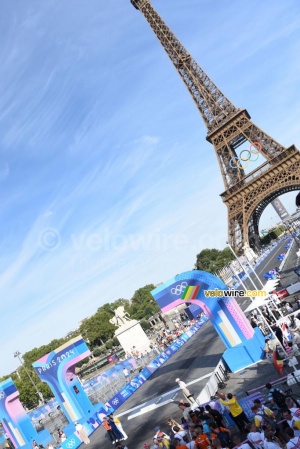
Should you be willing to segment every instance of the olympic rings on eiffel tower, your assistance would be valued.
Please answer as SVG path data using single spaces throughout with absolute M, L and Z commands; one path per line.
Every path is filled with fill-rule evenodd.
M 231 168 L 236 169 L 245 169 L 249 166 L 249 162 L 253 162 L 257 161 L 259 157 L 259 153 L 261 152 L 262 148 L 262 144 L 258 142 L 254 142 L 250 144 L 250 146 L 249 150 L 242 150 L 240 153 L 239 157 L 234 157 L 230 159 L 229 164 Z M 253 155 L 257 156 L 255 158 L 251 158 L 252 154 Z M 246 162 L 243 166 L 242 162 Z

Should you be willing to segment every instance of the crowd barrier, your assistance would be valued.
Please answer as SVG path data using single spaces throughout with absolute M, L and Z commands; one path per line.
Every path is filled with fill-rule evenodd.
M 103 417 L 116 410 L 139 388 L 147 381 L 147 379 L 178 351 L 209 319 L 205 315 L 190 328 L 146 366 L 142 369 L 140 373 L 132 379 L 105 404 L 101 402 L 95 405 L 91 414 L 86 421 L 81 423 L 84 427 L 87 434 L 90 435 L 102 424 Z M 43 406 L 29 413 L 29 415 L 34 425 L 53 413 L 58 411 L 59 405 L 55 398 Z M 82 443 L 78 434 L 74 430 L 74 425 L 71 423 L 63 428 L 68 438 L 64 442 L 57 445 L 57 448 L 66 449 L 77 449 Z M 128 361 L 129 364 L 132 366 L 132 362 Z M 88 388 L 87 383 L 84 387 Z
M 205 386 L 201 391 L 196 400 L 197 404 L 204 404 L 210 402 L 211 398 L 215 395 L 217 391 L 226 387 L 226 380 L 228 380 L 228 373 L 225 365 L 222 359 L 221 359 L 209 379 Z

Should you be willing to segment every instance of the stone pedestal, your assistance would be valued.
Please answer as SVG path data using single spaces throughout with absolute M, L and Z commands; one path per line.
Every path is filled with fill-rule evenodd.
M 130 320 L 121 325 L 115 332 L 115 336 L 119 341 L 125 352 L 132 352 L 133 347 L 140 352 L 144 352 L 145 350 L 149 351 L 151 342 L 145 333 L 141 326 L 137 320 Z

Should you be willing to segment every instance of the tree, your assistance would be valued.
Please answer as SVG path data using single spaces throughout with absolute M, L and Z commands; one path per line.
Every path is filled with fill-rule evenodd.
M 24 368 L 20 368 L 17 374 L 15 373 L 11 376 L 20 394 L 20 400 L 24 406 L 30 409 L 37 406 L 39 403 L 39 397 L 37 393 L 37 390 L 41 392 L 45 400 L 52 398 L 53 396 L 52 392 L 47 384 L 41 381 L 37 375 L 32 367 L 26 367 L 27 373 Z M 36 387 L 36 389 L 33 385 L 27 374 L 28 372 Z
M 195 267 L 198 270 L 208 271 L 209 272 L 214 273 L 222 268 L 234 259 L 234 258 L 229 248 L 225 247 L 223 250 L 211 249 L 205 249 L 200 252 L 197 256 Z
M 130 306 L 130 301 L 126 299 L 120 298 L 116 300 L 111 304 L 113 310 L 121 306 L 123 306 L 126 311 L 127 311 Z
M 128 311 L 133 319 L 141 320 L 142 319 L 147 319 L 154 314 L 160 311 L 160 309 L 153 297 L 152 298 L 151 292 L 155 287 L 152 283 L 137 290 L 136 291 L 133 296 Z
M 99 357 L 102 353 L 100 349 L 98 348 L 97 348 L 93 350 L 93 356 L 95 357 Z
M 143 330 L 147 330 L 150 329 L 150 325 L 148 321 L 144 320 L 143 319 L 140 323 L 141 326 Z
M 105 305 L 104 310 L 102 307 L 97 310 L 96 314 L 95 314 L 83 321 L 80 327 L 81 334 L 90 341 L 91 348 L 101 345 L 114 335 L 116 328 L 113 324 L 112 325 L 109 321 L 114 314 L 108 311 L 108 305 Z

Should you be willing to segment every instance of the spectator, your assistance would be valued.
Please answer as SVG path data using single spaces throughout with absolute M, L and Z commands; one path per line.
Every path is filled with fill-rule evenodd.
M 154 430 L 155 430 L 156 434 L 155 434 L 154 438 L 158 440 L 161 445 L 161 443 L 168 448 L 169 444 L 170 437 L 165 433 L 160 430 L 160 426 L 156 426 Z
M 223 417 L 221 413 L 217 410 L 212 409 L 210 405 L 206 405 L 205 407 L 206 413 L 208 413 L 211 417 L 212 415 L 213 421 L 215 421 L 217 423 L 218 427 L 223 426 L 224 426 L 223 421 Z
M 244 431 L 245 427 L 245 425 L 249 423 L 249 421 L 247 417 L 242 408 L 235 397 L 230 393 L 227 394 L 227 400 L 224 393 L 217 393 L 220 398 L 220 403 L 228 407 L 230 411 L 231 416 L 233 420 L 237 426 L 241 431 Z
M 229 447 L 232 445 L 231 442 L 231 434 L 230 430 L 224 427 L 218 427 L 216 423 L 212 422 L 210 426 L 212 430 L 212 434 L 211 437 L 212 441 L 217 438 L 221 443 L 223 448 L 224 447 Z
M 273 419 L 275 419 L 275 416 L 272 410 L 269 408 L 263 405 L 261 401 L 258 399 L 256 399 L 253 401 L 254 405 L 258 406 L 260 410 L 264 413 L 269 417 Z
M 80 438 L 86 445 L 90 443 L 90 441 L 89 439 L 86 431 L 82 424 L 80 424 L 77 422 L 75 422 L 75 427 L 76 431 L 78 434 Z
M 292 304 L 291 305 L 288 301 L 286 304 L 286 309 L 288 313 L 293 313 L 294 311 Z
M 265 439 L 264 448 L 267 449 L 283 449 L 284 446 L 283 445 L 277 437 L 275 437 L 272 431 L 265 431 Z
M 172 427 L 171 428 L 172 433 L 174 434 L 176 433 L 174 429 L 176 427 L 177 427 L 181 430 L 183 430 L 183 427 L 173 419 L 171 418 L 169 418 L 167 422 L 168 426 Z
M 283 348 L 284 346 L 283 337 L 283 333 L 280 327 L 279 326 L 275 326 L 274 329 L 275 335 L 278 340 L 280 343 Z
M 59 438 L 59 439 L 61 443 L 65 441 L 67 438 L 64 432 L 60 429 L 57 430 Z
M 116 437 L 116 441 L 118 440 L 122 440 L 124 439 L 124 435 L 123 434 L 117 427 L 115 422 L 113 418 L 113 415 L 108 415 L 107 418 L 107 422 L 110 426 L 112 431 Z
M 267 359 L 269 363 L 273 363 L 273 353 L 276 348 L 277 344 L 277 339 L 273 339 L 271 340 L 268 338 L 266 338 L 265 341 L 266 344 L 264 348 L 264 352 L 266 353 L 266 359 Z
M 292 340 L 293 344 L 298 344 L 296 345 L 300 344 L 300 336 L 297 330 L 293 329 L 292 331 L 291 329 L 292 336 Z
M 190 449 L 196 449 L 196 443 L 195 445 L 196 435 L 193 435 L 190 442 L 188 443 L 186 443 L 187 448 Z
M 282 390 L 275 388 L 269 383 L 266 384 L 266 389 L 269 390 L 268 396 L 268 400 L 271 401 L 272 404 L 276 404 L 276 405 L 279 409 L 283 409 L 286 408 L 285 399 L 285 394 Z
M 154 437 L 153 440 L 153 449 L 167 449 L 163 442 L 157 438 Z
M 300 360 L 300 352 L 299 348 L 297 344 L 291 341 L 288 342 L 288 346 L 290 349 L 290 353 L 289 351 L 288 359 L 290 359 L 295 356 L 299 364 Z
M 295 403 L 291 397 L 287 397 L 285 400 L 286 407 L 290 410 L 292 414 L 295 414 L 299 409 L 299 408 L 295 406 L 299 404 L 295 404 Z M 299 414 L 298 412 L 297 415 Z
M 250 432 L 247 434 L 247 438 L 254 447 L 256 449 L 262 449 L 263 447 L 263 439 L 261 434 L 258 430 L 254 423 L 247 424 L 246 429 Z
M 191 410 L 189 406 L 186 405 L 188 404 L 183 403 L 179 403 L 178 406 L 183 412 L 183 420 L 184 418 L 185 422 L 188 422 L 190 417 L 189 414 L 189 413 Z
M 127 382 L 130 376 L 130 374 L 127 368 L 125 366 L 122 371 L 123 371 L 124 376 L 126 380 L 126 382 Z
M 183 437 L 187 435 L 187 434 L 186 430 L 179 430 L 181 429 L 177 426 L 175 426 L 174 429 L 175 433 L 176 432 L 174 436 L 174 439 L 179 439 L 182 444 L 184 444 L 184 442 Z
M 299 437 L 295 436 L 294 431 L 291 427 L 289 427 L 285 429 L 285 432 L 289 440 L 286 445 L 286 449 L 293 449 L 299 447 Z
M 217 438 L 213 441 L 212 446 L 213 448 L 216 449 L 223 449 L 221 444 L 220 440 L 218 440 Z
M 116 442 L 117 438 L 117 437 L 114 433 L 109 422 L 108 421 L 107 417 L 104 417 L 103 420 L 102 424 L 103 426 L 106 430 L 108 437 L 112 443 L 113 445 Z
M 241 442 L 241 438 L 237 435 L 236 434 L 233 438 L 233 441 L 236 447 L 240 449 L 251 449 L 250 445 L 247 443 L 243 443 Z
M 117 428 L 122 435 L 124 440 L 128 439 L 128 436 L 124 430 L 121 423 L 119 418 L 114 416 L 112 412 L 109 416 L 114 422 Z
M 299 437 L 300 435 L 300 419 L 295 416 L 295 415 L 291 413 L 291 410 L 288 410 L 283 412 L 283 416 L 290 428 L 292 428 L 294 432 L 295 436 Z
M 210 443 L 210 441 L 207 435 L 203 433 L 203 429 L 202 426 L 200 426 L 195 429 L 196 436 L 195 443 L 196 447 L 198 447 L 202 449 L 209 449 Z

